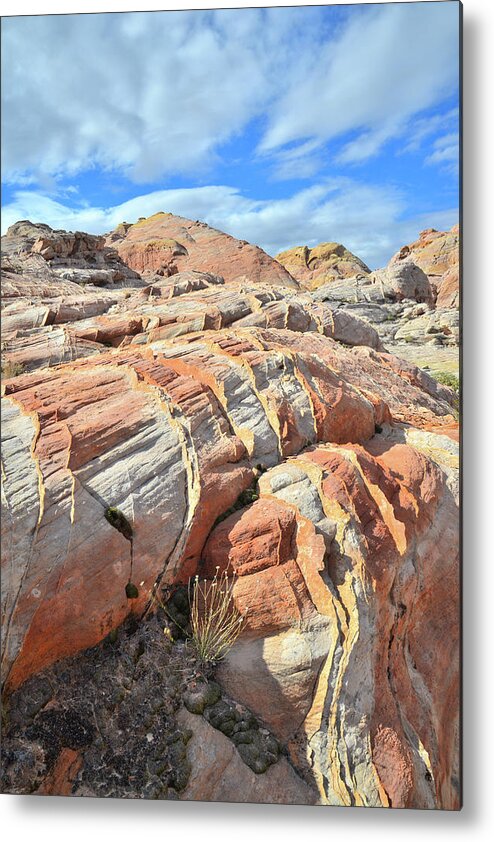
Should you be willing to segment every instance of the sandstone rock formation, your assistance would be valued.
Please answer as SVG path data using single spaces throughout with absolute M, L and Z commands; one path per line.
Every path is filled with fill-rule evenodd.
M 405 259 L 395 263 L 391 262 L 385 269 L 372 273 L 372 282 L 381 288 L 383 298 L 395 301 L 411 300 L 421 303 L 432 304 L 434 299 L 433 292 L 427 275 L 410 259 Z
M 422 269 L 428 276 L 437 293 L 437 307 L 459 307 L 459 225 L 454 225 L 450 231 L 442 232 L 432 228 L 422 231 L 417 241 L 402 247 L 389 263 L 397 265 L 404 260 L 410 260 Z
M 328 305 L 313 302 L 310 297 L 299 294 L 294 291 L 256 285 L 223 284 L 223 279 L 213 275 L 187 271 L 130 293 L 124 290 L 36 300 L 16 299 L 3 309 L 3 335 L 2 358 L 4 364 L 22 366 L 23 372 L 72 360 L 80 356 L 101 351 L 107 346 L 135 344 L 141 345 L 206 329 L 215 330 L 233 325 L 284 328 L 299 331 L 319 332 L 350 345 L 365 345 L 380 350 L 381 344 L 377 331 L 365 321 L 349 313 L 333 309 Z
M 280 253 L 276 255 L 276 260 L 286 268 L 306 289 L 313 290 L 328 282 L 361 274 L 368 275 L 370 271 L 366 264 L 339 243 L 330 242 L 320 244 L 313 248 L 306 246 L 299 246 Z
M 240 799 L 224 780 L 227 768 L 242 782 L 244 800 L 428 808 L 458 806 L 458 454 L 455 394 L 420 369 L 386 350 L 406 322 L 412 334 L 456 342 L 457 311 L 432 309 L 431 301 L 403 300 L 403 284 L 413 276 L 416 299 L 430 291 L 428 278 L 402 261 L 388 273 L 395 286 L 386 293 L 371 275 L 331 282 L 313 293 L 300 290 L 263 252 L 198 224 L 161 214 L 134 226 L 124 225 L 111 236 L 124 261 L 145 253 L 152 234 L 177 240 L 168 263 L 157 266 L 150 248 L 149 273 L 131 289 L 84 287 L 23 264 L 22 273 L 10 272 L 3 314 L 2 360 L 25 371 L 2 382 L 2 679 L 9 694 L 46 669 L 110 637 L 129 619 L 137 623 L 163 588 L 186 584 L 195 573 L 211 578 L 218 567 L 238 574 L 233 597 L 246 619 L 242 635 L 216 674 L 228 695 L 254 712 L 289 752 L 260 777 L 250 772 L 228 740 L 206 722 L 183 712 L 183 729 L 194 731 L 186 754 L 193 768 L 181 798 Z M 43 785 L 51 793 L 82 774 L 82 757 L 67 744 Z M 40 236 L 23 225 L 13 233 L 24 242 L 36 236 L 25 259 L 48 262 L 31 248 Z
M 460 288 L 459 265 L 453 265 L 444 273 L 439 285 L 436 282 L 436 286 L 439 286 L 436 302 L 437 308 L 450 308 L 452 307 L 459 308 L 460 304 Z
M 451 440 L 443 435 L 387 428 L 366 445 L 319 445 L 264 474 L 259 483 L 261 498 L 247 509 L 229 517 L 212 532 L 204 551 L 206 577 L 213 565 L 236 570 L 235 601 L 244 612 L 248 606 L 246 634 L 229 654 L 218 675 L 223 685 L 261 716 L 278 737 L 288 742 L 294 762 L 318 788 L 322 803 L 431 807 L 439 802 L 450 809 L 458 802 L 458 783 L 450 765 L 458 746 L 457 708 L 450 703 L 458 694 L 458 630 L 448 632 L 450 619 L 458 610 L 458 556 L 447 551 L 457 504 L 457 451 Z
M 40 298 L 55 298 L 67 295 L 80 295 L 82 289 L 77 283 L 67 280 L 62 280 L 47 274 L 46 265 L 43 261 L 39 271 L 33 271 L 29 273 L 22 273 L 20 269 L 13 269 L 2 257 L 2 274 L 1 278 L 2 300 L 3 304 L 10 299 L 23 298 L 27 299 Z
M 4 648 L 5 669 L 14 685 L 45 663 L 96 642 L 133 609 L 143 607 L 157 576 L 192 572 L 213 522 L 253 480 L 254 465 L 270 466 L 318 441 L 362 442 L 372 437 L 375 425 L 394 418 L 424 426 L 452 421 L 449 390 L 395 359 L 363 347 L 349 351 L 323 335 L 253 328 L 238 328 L 190 335 L 78 360 L 71 365 L 26 374 L 4 383 L 5 529 L 4 617 L 8 627 Z M 129 541 L 104 520 L 104 511 L 115 505 L 134 525 L 134 541 Z M 138 600 L 129 603 L 124 591 L 127 580 L 143 584 Z M 83 609 L 88 580 L 95 583 L 90 613 Z
M 275 285 L 298 289 L 298 284 L 285 269 L 261 249 L 215 229 L 202 222 L 195 222 L 172 214 L 160 212 L 129 226 L 120 227 L 107 236 L 107 243 L 115 247 L 126 264 L 141 274 L 148 273 L 168 276 L 190 269 L 221 275 L 227 283 L 234 281 Z
M 34 224 L 25 219 L 10 226 L 5 235 L 1 237 L 2 268 L 9 268 L 19 273 L 26 269 L 57 278 L 82 283 L 91 283 L 102 286 L 120 282 L 136 281 L 140 276 L 123 263 L 115 249 L 106 246 L 104 237 L 78 232 L 73 233 L 62 230 L 55 230 L 42 223 Z
M 326 302 L 332 306 L 353 314 L 368 322 L 375 328 L 386 347 L 398 355 L 438 373 L 458 373 L 459 365 L 458 347 L 460 339 L 458 306 L 459 302 L 459 268 L 458 225 L 449 232 L 424 231 L 416 243 L 402 248 L 385 267 L 367 275 L 360 274 L 322 284 L 313 294 L 314 300 Z

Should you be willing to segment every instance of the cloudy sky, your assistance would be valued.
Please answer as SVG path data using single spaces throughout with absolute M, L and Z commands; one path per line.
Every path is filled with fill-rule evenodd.
M 342 242 L 374 268 L 386 262 L 395 250 L 425 227 L 448 228 L 458 220 L 458 1 L 206 11 L 16 17 L 2 19 L 2 232 L 18 218 L 46 222 L 54 227 L 98 233 L 162 210 L 205 221 L 240 238 L 258 243 L 271 254 L 298 244 L 335 240 Z

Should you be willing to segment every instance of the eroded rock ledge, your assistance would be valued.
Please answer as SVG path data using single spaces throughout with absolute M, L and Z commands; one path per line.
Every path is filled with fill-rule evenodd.
M 228 280 L 213 267 L 150 277 L 137 289 L 82 289 L 68 280 L 45 279 L 34 296 L 35 275 L 10 275 L 3 356 L 26 372 L 3 380 L 2 410 L 2 676 L 7 694 L 19 692 L 43 670 L 57 670 L 67 660 L 113 636 L 131 619 L 138 623 L 161 588 L 185 583 L 196 573 L 211 578 L 216 568 L 236 570 L 235 602 L 248 616 L 244 632 L 216 674 L 224 692 L 263 722 L 290 754 L 267 768 L 274 800 L 305 803 L 454 809 L 458 804 L 458 459 L 455 394 L 419 369 L 388 353 L 370 322 L 315 295 L 269 282 Z M 195 766 L 181 797 L 239 799 L 221 785 L 225 764 L 237 773 L 238 753 L 216 732 L 213 753 L 200 749 L 210 723 L 201 720 L 189 745 Z M 51 786 L 80 770 L 76 756 L 65 753 Z M 269 800 L 269 788 L 246 775 L 245 792 L 254 800 Z M 114 242 L 129 242 L 126 228 Z M 184 226 L 196 242 L 200 233 Z M 70 720 L 78 734 L 84 725 Z M 58 296 L 57 284 L 70 285 Z

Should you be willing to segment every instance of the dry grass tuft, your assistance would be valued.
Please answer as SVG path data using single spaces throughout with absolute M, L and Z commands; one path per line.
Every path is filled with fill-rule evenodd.
M 191 636 L 200 660 L 205 663 L 216 663 L 223 659 L 227 653 L 232 647 L 240 634 L 244 623 L 244 618 L 236 607 L 233 598 L 233 591 L 237 578 L 236 574 L 228 577 L 227 569 L 220 575 L 217 568 L 213 580 L 201 579 L 196 575 L 189 583 L 189 589 Z

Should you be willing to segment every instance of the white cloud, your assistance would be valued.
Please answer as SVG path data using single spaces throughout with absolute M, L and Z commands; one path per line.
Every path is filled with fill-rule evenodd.
M 458 83 L 458 3 L 429 2 L 425 3 L 404 3 L 364 7 L 351 20 L 336 42 L 330 42 L 320 48 L 314 66 L 275 103 L 266 133 L 260 145 L 260 152 L 272 151 L 297 140 L 314 138 L 327 141 L 354 130 L 361 133 L 346 148 L 340 157 L 340 161 L 351 162 L 360 161 L 375 154 L 387 140 L 401 133 L 412 116 L 430 107 L 455 90 Z
M 459 168 L 459 135 L 456 133 L 449 133 L 436 139 L 433 145 L 433 152 L 425 158 L 425 163 L 438 165 L 447 171 L 453 173 L 457 173 Z
M 74 174 L 89 167 L 116 168 L 136 182 L 149 182 L 164 174 L 197 173 L 214 161 L 219 147 L 243 129 L 255 115 L 261 113 L 281 83 L 282 69 L 290 62 L 291 48 L 299 38 L 302 9 L 272 10 L 249 9 L 237 11 L 189 12 L 113 15 L 72 15 L 4 19 L 2 28 L 3 100 L 3 178 L 20 183 L 31 173 L 60 176 Z M 303 38 L 309 42 L 320 13 L 316 10 L 306 20 L 312 22 Z
M 278 180 L 304 179 L 309 178 L 319 171 L 322 165 L 322 150 L 320 141 L 309 141 L 287 149 L 281 150 L 272 156 L 273 170 L 273 179 Z
M 459 108 L 453 108 L 444 113 L 435 114 L 424 118 L 420 118 L 413 120 L 407 128 L 407 142 L 401 151 L 406 153 L 418 151 L 422 145 L 424 140 L 441 131 L 457 128 L 459 124 Z
M 373 157 L 379 153 L 384 143 L 392 137 L 398 135 L 402 132 L 403 128 L 402 124 L 393 120 L 388 120 L 377 129 L 370 131 L 361 133 L 357 138 L 346 144 L 336 157 L 336 162 L 350 164 L 359 163 Z
M 343 243 L 373 268 L 384 265 L 400 246 L 415 239 L 421 229 L 428 227 L 449 228 L 458 220 L 458 210 L 452 209 L 403 220 L 404 204 L 402 197 L 394 190 L 363 184 L 347 179 L 336 179 L 315 185 L 286 199 L 262 201 L 247 198 L 234 188 L 220 185 L 176 190 L 161 190 L 142 195 L 115 206 L 107 208 L 86 206 L 70 207 L 45 195 L 31 191 L 17 191 L 12 202 L 5 207 L 2 216 L 4 230 L 15 221 L 27 218 L 48 223 L 51 227 L 102 233 L 107 232 L 123 221 L 134 222 L 140 216 L 147 216 L 161 210 L 167 211 L 190 218 L 203 220 L 211 225 L 238 237 L 260 245 L 271 254 L 302 243 L 311 246 L 324 241 L 338 241 Z
M 340 154 L 340 163 L 354 163 L 374 154 L 415 115 L 452 91 L 457 80 L 457 3 L 427 2 L 354 7 L 345 24 L 328 29 L 323 8 L 254 9 L 113 15 L 71 15 L 4 18 L 2 22 L 3 104 L 3 179 L 25 185 L 35 178 L 70 176 L 90 167 L 116 169 L 135 182 L 149 183 L 158 177 L 180 173 L 199 175 L 215 162 L 223 144 L 236 137 L 255 117 L 262 118 L 266 130 L 258 152 L 274 155 L 275 178 L 312 177 L 322 160 L 315 152 L 299 155 L 285 148 L 288 143 L 303 148 L 308 141 L 315 147 L 350 132 L 359 133 Z

